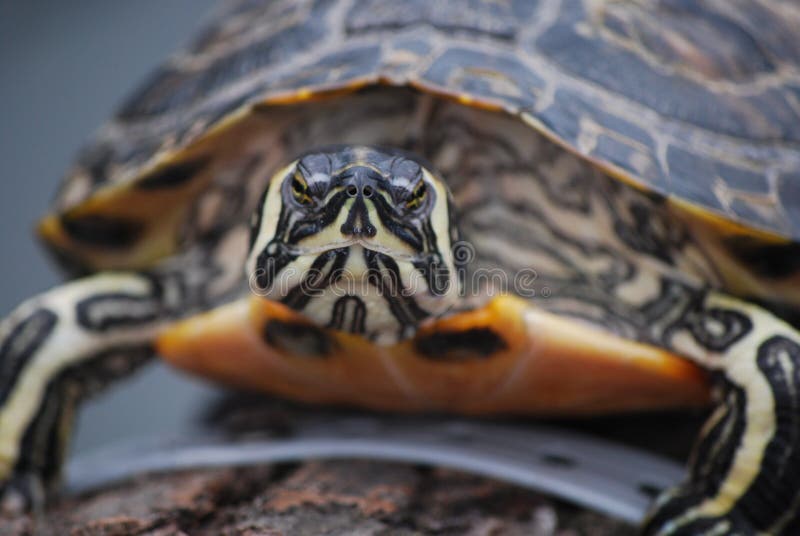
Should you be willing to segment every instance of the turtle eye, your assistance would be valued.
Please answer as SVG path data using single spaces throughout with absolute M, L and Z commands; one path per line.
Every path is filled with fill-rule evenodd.
M 423 203 L 426 198 L 427 194 L 427 186 L 424 181 L 420 181 L 417 185 L 412 192 L 411 196 L 405 204 L 405 208 L 408 210 L 413 210 L 419 208 Z
M 308 185 L 301 173 L 297 172 L 293 176 L 290 184 L 292 193 L 295 200 L 300 204 L 306 206 L 311 205 L 313 202 L 309 193 Z

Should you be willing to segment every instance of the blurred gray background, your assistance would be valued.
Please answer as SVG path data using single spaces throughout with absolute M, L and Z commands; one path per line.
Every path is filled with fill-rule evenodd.
M 187 40 L 208 15 L 214 0 L 68 0 L 0 0 L 0 259 L 0 314 L 5 314 L 20 301 L 59 282 L 59 275 L 32 236 L 32 224 L 45 212 L 60 179 L 78 148 L 126 96 L 164 57 Z M 207 385 L 179 374 L 157 362 L 139 373 L 135 378 L 93 400 L 80 412 L 73 452 L 133 436 L 173 429 L 199 410 L 214 391 Z

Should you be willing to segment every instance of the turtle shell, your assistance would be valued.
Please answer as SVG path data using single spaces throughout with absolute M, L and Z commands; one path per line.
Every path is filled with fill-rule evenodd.
M 476 0 L 409 1 L 378 0 L 242 0 L 226 3 L 189 47 L 171 58 L 133 95 L 82 154 L 58 196 L 56 213 L 43 221 L 42 234 L 64 252 L 72 248 L 57 236 L 65 229 L 72 234 L 103 228 L 106 240 L 128 245 L 136 231 L 92 214 L 88 207 L 104 206 L 113 212 L 130 203 L 151 202 L 158 212 L 185 202 L 185 196 L 159 200 L 151 193 L 165 185 L 190 183 L 204 164 L 196 148 L 203 144 L 213 147 L 215 135 L 263 107 L 359 91 L 372 86 L 408 86 L 467 104 L 515 115 L 536 130 L 623 181 L 687 205 L 696 214 L 732 224 L 744 234 L 759 229 L 785 246 L 800 238 L 800 8 L 787 1 L 688 2 L 684 0 L 661 0 L 651 3 L 579 0 L 484 2 Z M 151 257 L 167 254 L 172 246 L 154 247 Z M 141 199 L 110 194 L 133 191 L 133 184 Z M 108 266 L 132 264 L 125 258 Z

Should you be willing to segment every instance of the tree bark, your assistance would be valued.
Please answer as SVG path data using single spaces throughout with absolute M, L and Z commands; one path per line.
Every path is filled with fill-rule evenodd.
M 637 534 L 634 526 L 516 486 L 455 471 L 406 464 L 362 461 L 311 461 L 303 463 L 220 469 L 201 469 L 157 475 L 142 475 L 124 484 L 80 497 L 64 498 L 49 507 L 42 516 L 0 520 L 0 535 L 87 536 L 137 535 L 264 536 L 406 536 L 410 535 L 525 536 L 621 536 Z M 224 397 L 207 409 L 202 421 L 212 430 L 232 437 L 292 437 L 305 415 L 314 415 L 327 421 L 326 415 L 337 416 L 337 409 L 305 406 L 259 396 L 237 394 Z M 637 416 L 611 417 L 561 422 L 560 426 L 684 460 L 703 414 L 649 414 Z
M 633 527 L 601 515 L 510 485 L 453 471 L 399 464 L 359 461 L 316 461 L 301 464 L 193 471 L 140 477 L 123 485 L 83 497 L 62 500 L 37 519 L 30 517 L 0 521 L 0 534 L 57 536 L 178 535 L 303 536 L 307 535 L 352 536 L 468 535 L 573 536 L 622 536 L 636 533 Z

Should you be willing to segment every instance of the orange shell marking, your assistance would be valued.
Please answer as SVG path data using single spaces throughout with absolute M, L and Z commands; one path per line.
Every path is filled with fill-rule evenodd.
M 496 297 L 482 309 L 454 315 L 423 327 L 414 339 L 383 348 L 354 335 L 312 327 L 302 316 L 280 304 L 252 296 L 178 323 L 163 332 L 156 343 L 159 351 L 170 363 L 185 370 L 239 387 L 264 391 L 307 402 L 345 404 L 398 411 L 449 411 L 472 414 L 506 413 L 548 415 L 575 415 L 707 405 L 710 392 L 706 376 L 699 368 L 662 349 L 630 341 L 545 312 L 514 296 Z M 505 343 L 490 354 L 471 353 L 468 346 L 432 354 L 423 342 L 443 336 L 448 340 L 490 330 Z M 311 345 L 294 338 L 282 351 L 280 328 L 288 337 L 309 329 Z M 272 333 L 272 343 L 266 343 L 264 333 Z

